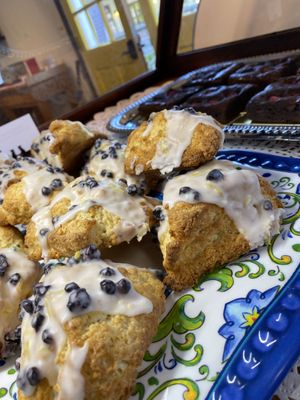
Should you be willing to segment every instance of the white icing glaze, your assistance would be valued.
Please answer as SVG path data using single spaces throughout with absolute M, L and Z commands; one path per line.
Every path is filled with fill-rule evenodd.
M 164 137 L 158 141 L 155 154 L 151 161 L 152 168 L 160 170 L 163 174 L 171 172 L 175 168 L 179 167 L 181 164 L 182 156 L 187 147 L 190 145 L 193 135 L 195 129 L 198 124 L 202 124 L 211 126 L 219 132 L 221 142 L 220 147 L 223 145 L 224 135 L 222 128 L 211 116 L 202 113 L 192 114 L 184 110 L 164 110 L 163 112 L 166 123 L 166 133 Z M 145 136 L 150 132 L 151 128 L 148 127 L 144 133 Z M 149 123 L 150 127 L 152 122 Z
M 63 326 L 74 317 L 95 311 L 101 312 L 111 315 L 125 315 L 129 317 L 152 312 L 153 306 L 151 301 L 134 290 L 133 285 L 127 294 L 121 294 L 117 292 L 113 295 L 106 294 L 100 287 L 100 282 L 105 279 L 117 282 L 124 277 L 117 268 L 118 264 L 102 260 L 93 260 L 87 262 L 76 264 L 72 266 L 55 266 L 48 274 L 43 276 L 42 281 L 44 285 L 50 285 L 49 289 L 43 298 L 42 303 L 44 307 L 43 312 L 45 316 L 45 321 L 37 333 L 31 325 L 32 316 L 26 313 L 22 323 L 22 351 L 20 363 L 21 367 L 20 372 L 22 377 L 30 367 L 37 367 L 42 378 L 46 378 L 53 387 L 58 380 L 61 391 L 58 398 L 65 399 L 84 400 L 84 383 L 80 371 L 85 359 L 88 349 L 88 341 L 80 350 L 68 342 Z M 65 285 L 73 281 L 81 288 L 85 288 L 91 299 L 90 305 L 85 309 L 75 313 L 70 311 L 67 307 L 70 294 L 64 290 Z M 50 345 L 43 342 L 42 333 L 46 328 L 54 339 L 54 343 Z M 68 349 L 64 365 L 58 365 L 57 360 L 65 345 Z M 108 267 L 113 268 L 115 274 L 109 277 L 100 275 L 100 271 Z M 25 395 L 28 396 L 34 393 L 35 387 L 28 383 L 23 389 Z M 73 392 L 71 387 L 74 382 L 74 377 L 77 377 L 80 389 Z M 75 372 L 73 369 L 76 362 Z M 67 395 L 73 397 L 63 397 Z M 126 268 L 128 266 L 120 265 Z M 79 355 L 79 359 L 75 358 Z
M 101 173 L 102 170 L 106 170 L 113 173 L 113 180 L 117 181 L 120 179 L 126 179 L 128 185 L 134 184 L 139 185 L 143 181 L 144 177 L 142 176 L 140 177 L 129 175 L 124 171 L 124 155 L 126 146 L 122 144 L 120 149 L 116 149 L 117 158 L 113 158 L 109 157 L 102 159 L 102 155 L 101 151 L 108 151 L 108 148 L 116 143 L 116 141 L 101 139 L 101 146 L 96 149 L 94 146 L 91 152 L 90 157 L 85 170 L 87 174 L 93 175 L 100 179 L 104 179 Z M 141 170 L 139 174 L 143 171 Z
M 42 207 L 47 206 L 50 202 L 50 196 L 46 196 L 42 194 L 42 187 L 50 187 L 51 183 L 54 179 L 60 179 L 63 185 L 67 183 L 66 175 L 62 173 L 53 173 L 49 172 L 45 169 L 40 169 L 42 170 L 37 171 L 22 178 L 22 182 L 24 183 L 24 193 L 27 201 L 30 205 L 33 210 L 36 211 Z
M 85 394 L 84 385 L 84 379 L 80 371 L 85 361 L 88 350 L 88 345 L 87 343 L 81 348 L 75 346 L 71 346 L 67 355 L 67 357 L 58 377 L 58 383 L 60 387 L 60 392 L 57 398 L 59 400 L 69 400 L 84 399 L 84 392 Z
M 5 272 L 4 276 L 0 278 L 0 342 L 3 342 L 4 334 L 14 329 L 19 324 L 18 315 L 19 303 L 29 293 L 32 286 L 37 280 L 39 277 L 38 268 L 32 261 L 28 260 L 27 256 L 22 252 L 18 250 L 14 250 L 13 248 L 0 249 L 0 254 L 5 256 L 9 265 Z M 17 285 L 13 285 L 8 281 L 9 277 L 17 273 L 22 277 Z M 21 292 L 20 285 L 22 282 L 22 290 Z
M 32 150 L 34 153 L 35 157 L 36 157 L 42 160 L 47 160 L 47 162 L 53 166 L 60 168 L 62 168 L 62 164 L 60 156 L 56 154 L 51 153 L 49 149 L 55 140 L 54 137 L 50 131 L 51 130 L 45 130 L 40 133 L 40 134 L 34 141 L 32 145 Z
M 129 241 L 136 235 L 139 241 L 146 234 L 149 229 L 148 219 L 145 211 L 143 207 L 147 204 L 148 207 L 153 207 L 140 196 L 130 196 L 123 187 L 111 181 L 106 180 L 100 181 L 98 186 L 92 189 L 85 187 L 81 187 L 77 184 L 87 177 L 79 177 L 70 184 L 53 199 L 49 206 L 38 211 L 32 218 L 38 232 L 42 229 L 47 228 L 49 232 L 74 218 L 78 212 L 87 212 L 90 207 L 97 205 L 101 206 L 106 210 L 120 218 L 120 222 L 115 228 L 115 232 L 119 238 L 119 242 L 125 241 Z M 54 225 L 51 217 L 51 207 L 64 198 L 69 199 L 70 203 L 68 212 L 61 216 Z M 47 238 L 39 236 L 40 242 L 43 252 L 43 257 L 47 258 Z M 77 206 L 71 209 L 69 209 L 73 206 Z
M 280 223 L 280 218 L 283 214 L 283 210 L 274 208 L 270 210 L 265 210 L 263 206 L 266 199 L 263 197 L 257 175 L 252 170 L 239 170 L 235 169 L 234 165 L 227 161 L 213 161 L 198 169 L 176 177 L 167 182 L 164 191 L 164 196 L 163 205 L 171 208 L 178 202 L 196 203 L 198 202 L 214 204 L 224 209 L 227 214 L 234 222 L 237 228 L 244 236 L 248 241 L 252 249 L 264 244 L 264 242 L 269 241 L 272 236 L 279 233 Z M 207 174 L 214 169 L 220 169 L 225 178 L 218 181 L 210 181 L 206 179 Z M 184 194 L 179 194 L 180 187 L 190 187 L 192 190 Z M 193 189 L 200 193 L 200 200 L 194 200 Z

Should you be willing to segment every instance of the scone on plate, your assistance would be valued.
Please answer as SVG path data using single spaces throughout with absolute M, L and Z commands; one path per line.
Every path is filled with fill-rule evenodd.
M 269 241 L 273 235 L 279 233 L 282 205 L 267 182 L 253 171 L 236 169 L 233 164 L 227 161 L 213 161 L 198 169 L 176 177 L 168 181 L 164 189 L 163 207 L 154 209 L 154 214 L 161 222 L 158 233 L 159 240 L 164 259 L 163 263 L 167 273 L 165 282 L 177 291 L 191 286 L 196 283 L 200 276 L 216 267 L 233 260 L 252 249 L 256 248 Z
M 39 137 L 36 138 L 32 144 L 31 149 L 32 154 L 38 159 L 45 160 L 52 165 L 58 167 L 71 174 L 79 167 L 78 162 L 80 155 L 92 146 L 99 134 L 91 131 L 79 121 L 57 120 L 50 123 L 49 130 L 41 132 Z
M 195 168 L 211 160 L 215 155 L 222 145 L 224 136 L 221 126 L 210 116 L 201 113 L 197 113 L 192 110 L 175 110 L 173 109 L 151 114 L 149 121 L 144 123 L 130 134 L 127 147 L 125 153 L 125 171 L 129 174 L 137 175 L 144 173 L 151 176 L 164 175 L 170 173 L 174 170 L 187 169 Z
M 128 242 L 136 236 L 139 240 L 151 229 L 153 205 L 147 200 L 136 193 L 128 193 L 126 188 L 108 179 L 99 181 L 90 176 L 78 177 L 72 182 L 53 199 L 49 206 L 40 209 L 33 217 L 28 227 L 25 242 L 27 253 L 31 259 L 38 260 L 42 257 L 47 258 L 58 258 L 64 256 L 70 256 L 79 249 L 91 243 L 95 243 L 100 248 L 108 248 L 123 242 Z
M 98 138 L 91 149 L 88 160 L 83 170 L 83 174 L 94 176 L 98 179 L 111 179 L 114 181 L 126 186 L 129 193 L 134 191 L 141 195 L 147 192 L 147 186 L 143 174 L 136 176 L 129 175 L 124 170 L 124 155 L 126 147 L 126 144 L 115 140 L 102 139 Z
M 0 208 L 1 211 L 5 213 L 5 217 L 8 223 L 12 225 L 23 224 L 28 224 L 33 214 L 43 207 L 49 204 L 52 199 L 57 195 L 72 178 L 64 173 L 63 171 L 56 167 L 48 166 L 45 163 L 42 168 L 21 178 L 18 182 L 12 183 L 9 185 L 4 193 L 3 202 Z
M 160 317 L 164 309 L 164 286 L 151 272 L 125 264 L 116 264 L 98 259 L 99 255 L 93 250 L 92 259 L 86 258 L 86 251 L 82 252 L 83 258 L 77 263 L 53 266 L 36 287 L 35 296 L 29 299 L 33 307 L 27 311 L 22 323 L 22 354 L 17 362 L 18 372 L 17 384 L 19 388 L 19 400 L 37 400 L 57 398 L 67 400 L 81 399 L 98 400 L 125 400 L 129 397 L 134 385 L 138 367 L 157 329 Z
M 17 247 L 0 248 L 0 336 L 0 357 L 2 358 L 13 354 L 18 350 L 20 341 L 20 330 L 19 326 L 20 322 L 19 318 L 20 306 L 21 301 L 25 299 L 32 293 L 32 289 L 35 283 L 37 283 L 41 275 L 41 268 L 27 258 L 26 254 Z M 19 245 L 19 239 L 16 235 L 14 240 L 14 232 L 7 232 L 11 237 L 12 241 L 8 240 L 8 245 Z M 0 228 L 1 245 L 4 244 L 2 237 L 4 230 L 10 228 Z

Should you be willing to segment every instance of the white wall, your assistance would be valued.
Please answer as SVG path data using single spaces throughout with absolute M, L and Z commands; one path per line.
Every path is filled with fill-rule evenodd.
M 198 49 L 249 37 L 269 33 L 300 26 L 300 0 L 200 0 L 200 6 L 196 20 L 194 40 L 194 48 Z

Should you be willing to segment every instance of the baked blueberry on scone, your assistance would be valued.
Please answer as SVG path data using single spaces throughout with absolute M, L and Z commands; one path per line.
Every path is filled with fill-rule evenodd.
M 96 133 L 91 131 L 79 121 L 55 120 L 49 125 L 49 130 L 41 132 L 41 134 L 36 138 L 32 144 L 31 149 L 32 154 L 37 158 L 43 160 L 56 167 L 58 167 L 71 174 L 78 168 L 79 157 L 83 154 L 83 152 L 90 148 L 99 135 Z
M 115 140 L 113 141 L 106 139 L 100 139 L 99 137 L 96 141 L 90 152 L 88 161 L 83 169 L 83 173 L 87 175 L 91 175 L 96 177 L 96 179 L 103 179 L 107 178 L 126 186 L 127 186 L 127 191 L 134 191 L 141 195 L 142 195 L 147 191 L 147 187 L 144 175 L 134 176 L 127 174 L 124 170 L 124 155 L 126 147 L 126 144 Z
M 175 110 L 173 109 L 151 114 L 149 121 L 144 123 L 130 134 L 127 147 L 125 153 L 125 171 L 129 174 L 138 175 L 142 173 L 149 175 L 164 175 L 175 170 L 195 168 L 211 160 L 215 155 L 222 145 L 224 136 L 221 126 L 210 116 L 190 110 Z
M 276 197 L 273 190 L 266 181 L 251 170 L 236 169 L 233 164 L 227 161 L 213 161 L 198 169 L 176 177 L 168 181 L 163 192 L 163 207 L 154 208 L 154 215 L 160 222 L 158 236 L 164 260 L 163 264 L 167 272 L 166 283 L 176 290 L 180 290 L 191 286 L 196 283 L 200 276 L 216 267 L 233 260 L 247 252 L 270 241 L 273 235 L 279 233 L 282 204 Z
M 19 242 L 19 238 L 16 234 L 16 241 L 17 247 L 10 247 L 0 248 L 0 305 L 1 309 L 0 316 L 0 357 L 7 357 L 15 353 L 19 349 L 20 339 L 20 330 L 19 326 L 20 322 L 19 318 L 20 306 L 21 301 L 25 299 L 31 294 L 33 285 L 39 281 L 41 268 L 33 262 L 29 260 L 24 252 L 20 249 Z M 0 235 L 4 234 L 3 229 L 11 229 L 8 227 L 0 229 Z M 12 240 L 14 233 L 10 232 Z M 14 241 L 10 241 L 12 246 Z
M 40 282 L 35 288 L 34 296 L 28 299 L 27 309 L 22 324 L 22 353 L 17 363 L 18 373 L 17 384 L 19 388 L 19 399 L 36 400 L 48 399 L 79 400 L 124 400 L 129 397 L 133 388 L 138 368 L 155 333 L 165 304 L 163 284 L 149 271 L 125 264 L 117 264 L 99 259 L 100 255 L 94 246 L 81 252 L 80 257 L 73 258 L 67 263 L 54 266 L 46 271 Z
M 127 188 L 108 179 L 97 181 L 94 177 L 84 176 L 78 178 L 65 187 L 52 201 L 49 206 L 42 208 L 34 215 L 28 226 L 25 242 L 27 253 L 31 259 L 38 260 L 42 257 L 47 258 L 58 258 L 64 256 L 70 256 L 79 249 L 91 243 L 95 243 L 100 248 L 108 248 L 123 242 L 128 242 L 135 237 L 139 240 L 150 230 L 152 219 L 152 204 L 135 192 L 128 192 Z

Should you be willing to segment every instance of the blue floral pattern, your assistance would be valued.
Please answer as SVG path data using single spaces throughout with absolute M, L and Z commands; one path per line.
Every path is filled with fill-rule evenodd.
M 247 295 L 246 298 L 238 298 L 225 304 L 224 311 L 224 318 L 226 322 L 219 330 L 218 333 L 226 339 L 222 360 L 223 362 L 227 360 L 246 333 L 249 328 L 253 325 L 256 320 L 261 314 L 266 307 L 273 299 L 281 286 L 276 286 L 262 293 L 255 289 L 251 290 Z

